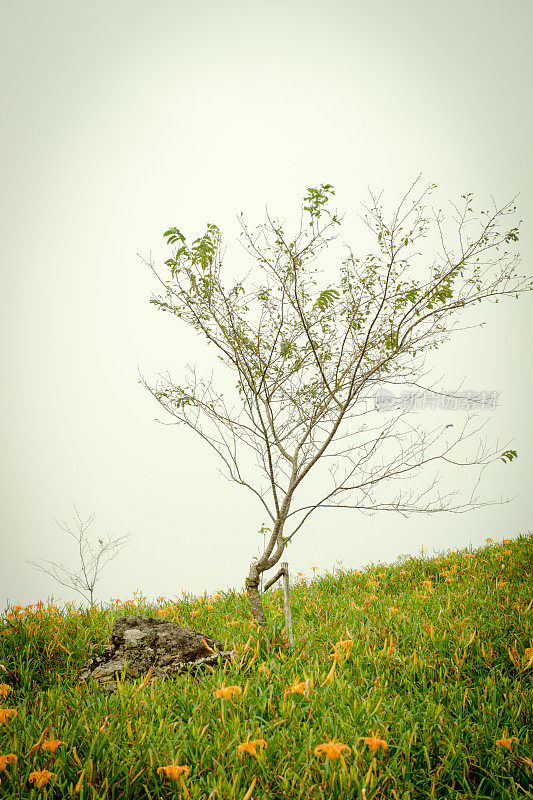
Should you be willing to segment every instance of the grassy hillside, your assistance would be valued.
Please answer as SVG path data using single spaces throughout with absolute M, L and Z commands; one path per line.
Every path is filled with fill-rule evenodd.
M 433 558 L 406 558 L 391 566 L 371 565 L 363 572 L 347 572 L 310 579 L 299 574 L 291 591 L 295 649 L 285 639 L 282 587 L 265 594 L 265 609 L 274 631 L 271 644 L 257 632 L 244 594 L 231 592 L 208 597 L 150 603 L 143 597 L 88 611 L 47 606 L 8 608 L 0 620 L 0 798 L 166 798 L 261 800 L 265 798 L 324 798 L 412 800 L 426 798 L 533 798 L 533 538 L 531 534 L 473 551 L 448 552 Z M 234 663 L 164 682 L 123 682 L 119 691 L 108 697 L 96 686 L 79 686 L 75 672 L 94 650 L 106 643 L 115 618 L 127 612 L 160 616 L 220 639 L 236 656 Z

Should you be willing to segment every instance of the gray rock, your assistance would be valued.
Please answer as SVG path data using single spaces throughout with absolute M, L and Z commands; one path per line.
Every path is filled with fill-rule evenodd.
M 219 657 L 223 661 L 231 660 L 233 651 L 224 651 L 222 643 L 195 630 L 182 627 L 168 620 L 137 615 L 128 615 L 116 618 L 110 637 L 110 644 L 106 646 L 102 654 L 91 657 L 79 670 L 79 679 L 83 681 L 91 677 L 98 682 L 102 689 L 112 691 L 117 688 L 116 673 L 121 673 L 126 669 L 125 676 L 133 679 L 143 677 L 152 669 L 149 681 L 157 677 L 163 678 L 176 676 L 209 665 L 217 666 Z

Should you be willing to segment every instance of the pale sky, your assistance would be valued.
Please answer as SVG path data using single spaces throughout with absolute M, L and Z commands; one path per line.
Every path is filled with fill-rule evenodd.
M 148 301 L 157 284 L 138 254 L 164 261 L 163 231 L 175 224 L 192 241 L 214 222 L 223 232 L 228 274 L 250 265 L 238 243 L 240 211 L 251 227 L 266 221 L 265 210 L 297 227 L 306 188 L 329 182 L 336 188 L 333 206 L 346 215 L 339 237 L 356 251 L 365 234 L 357 218 L 370 186 L 394 206 L 416 175 L 437 184 L 440 205 L 472 191 L 477 208 L 503 204 L 519 193 L 521 272 L 532 275 L 533 235 L 531 7 L 527 0 L 450 0 L 446 3 L 285 0 L 188 3 L 169 0 L 5 2 L 1 3 L 2 144 L 2 469 L 0 606 L 81 599 L 26 563 L 46 558 L 77 569 L 75 543 L 60 531 L 54 519 L 72 522 L 74 503 L 84 518 L 94 511 L 93 541 L 103 534 L 133 534 L 132 542 L 105 570 L 95 592 L 98 600 L 131 598 L 136 588 L 149 597 L 175 597 L 243 586 L 252 556 L 257 555 L 264 512 L 252 494 L 222 478 L 214 453 L 183 427 L 161 426 L 162 411 L 138 381 L 138 368 L 148 380 L 169 369 L 178 384 L 190 362 L 209 375 L 215 355 L 181 321 L 160 313 Z M 316 511 L 285 553 L 292 574 L 360 568 L 372 561 L 392 562 L 399 554 L 483 545 L 486 538 L 512 538 L 532 528 L 530 493 L 533 468 L 531 340 L 531 295 L 474 309 L 468 321 L 488 323 L 459 335 L 429 360 L 441 387 L 500 391 L 500 406 L 481 414 L 489 444 L 497 439 L 519 451 L 513 464 L 498 462 L 484 473 L 482 488 L 485 498 L 518 495 L 512 502 L 461 514 L 415 515 L 406 520 L 389 512 L 367 517 L 356 511 Z M 412 414 L 416 425 L 447 423 L 440 411 Z

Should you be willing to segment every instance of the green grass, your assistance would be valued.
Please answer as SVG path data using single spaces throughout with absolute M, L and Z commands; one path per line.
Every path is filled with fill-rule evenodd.
M 270 590 L 263 598 L 271 629 L 270 643 L 256 630 L 245 595 L 235 592 L 151 604 L 143 597 L 87 611 L 49 606 L 7 608 L 0 621 L 0 678 L 8 688 L 0 688 L 0 708 L 16 710 L 16 715 L 0 714 L 0 756 L 15 755 L 0 773 L 0 798 L 168 798 L 261 800 L 265 798 L 401 800 L 438 799 L 533 798 L 533 632 L 533 538 L 531 533 L 468 553 L 448 552 L 435 557 L 404 558 L 392 566 L 371 565 L 361 573 L 343 571 L 308 580 L 300 575 L 291 590 L 294 649 L 285 636 L 282 589 Z M 167 681 L 158 680 L 139 689 L 141 681 L 123 682 L 119 691 L 108 697 L 95 685 L 79 685 L 75 671 L 96 649 L 106 643 L 115 618 L 126 612 L 160 616 L 220 639 L 236 656 L 234 663 Z M 29 776 L 44 769 L 54 774 L 40 789 Z M 174 778 L 157 769 L 170 765 L 188 767 Z M 335 759 L 333 749 L 314 749 L 331 741 L 346 745 Z M 254 756 L 238 745 L 261 739 Z M 215 694 L 222 687 L 238 687 L 227 700 Z M 45 748 L 51 738 L 63 741 L 54 754 Z M 372 751 L 363 738 L 385 742 Z

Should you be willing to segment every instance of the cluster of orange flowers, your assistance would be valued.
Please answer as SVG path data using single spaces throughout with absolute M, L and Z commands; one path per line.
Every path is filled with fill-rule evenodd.
M 26 606 L 19 605 L 11 606 L 7 605 L 10 610 L 5 612 L 4 616 L 6 620 L 12 620 L 18 616 L 22 617 L 34 609 L 36 614 L 42 614 L 45 610 L 44 603 L 40 601 L 36 604 L 30 604 Z M 49 614 L 59 612 L 59 608 L 57 606 L 49 604 L 46 610 Z
M 316 746 L 314 750 L 315 757 L 324 752 L 330 760 L 339 758 L 345 771 L 346 767 L 343 755 L 343 751 L 351 752 L 351 748 L 346 744 L 333 741 L 329 741 Z M 191 769 L 186 765 L 168 764 L 157 769 L 157 773 L 177 781 L 182 773 L 188 778 Z M 263 738 L 251 741 L 247 741 L 238 745 L 237 753 L 241 759 L 245 752 L 258 758 L 257 747 L 266 748 L 266 742 Z M 45 740 L 48 726 L 37 743 L 31 748 L 30 752 L 40 748 L 54 754 L 58 748 L 66 743 L 58 739 Z M 28 778 L 39 788 L 45 787 L 52 778 L 57 777 L 54 772 L 45 769 L 33 771 Z M 338 641 L 334 646 L 333 665 L 326 680 L 331 680 L 336 664 L 342 658 L 339 648 L 345 650 L 354 642 L 350 639 Z M 214 696 L 227 701 L 234 695 L 242 692 L 241 686 L 224 686 L 214 691 Z M 290 685 L 285 692 L 284 699 L 288 693 L 299 693 L 309 699 L 310 679 Z M 379 747 L 388 748 L 385 740 L 373 736 L 361 737 L 357 741 L 363 741 L 374 754 Z M 4 772 L 7 776 L 7 765 L 17 762 L 17 756 L 12 753 L 0 757 L 0 773 Z M 6 723 L 11 717 L 17 717 L 16 709 L 0 709 L 0 724 Z M 0 684 L 0 694 L 5 696 L 11 688 L 5 684 Z M 270 671 L 266 666 L 260 665 L 259 672 L 265 671 L 269 676 Z
M 67 744 L 57 739 L 45 739 L 49 726 L 47 726 L 37 743 L 31 747 L 26 756 L 38 749 L 49 752 L 54 756 L 59 746 Z M 31 772 L 29 776 L 29 780 L 35 783 L 36 788 L 45 788 L 52 777 L 57 777 L 56 774 L 46 769 L 38 769 Z M 9 777 L 7 770 L 9 764 L 17 765 L 18 757 L 13 753 L 0 756 L 0 779 L 2 773 Z M 14 718 L 18 715 L 16 709 L 0 709 L 0 724 L 5 724 L 12 718 Z M 0 684 L 0 694 L 5 696 L 11 687 L 4 684 Z

